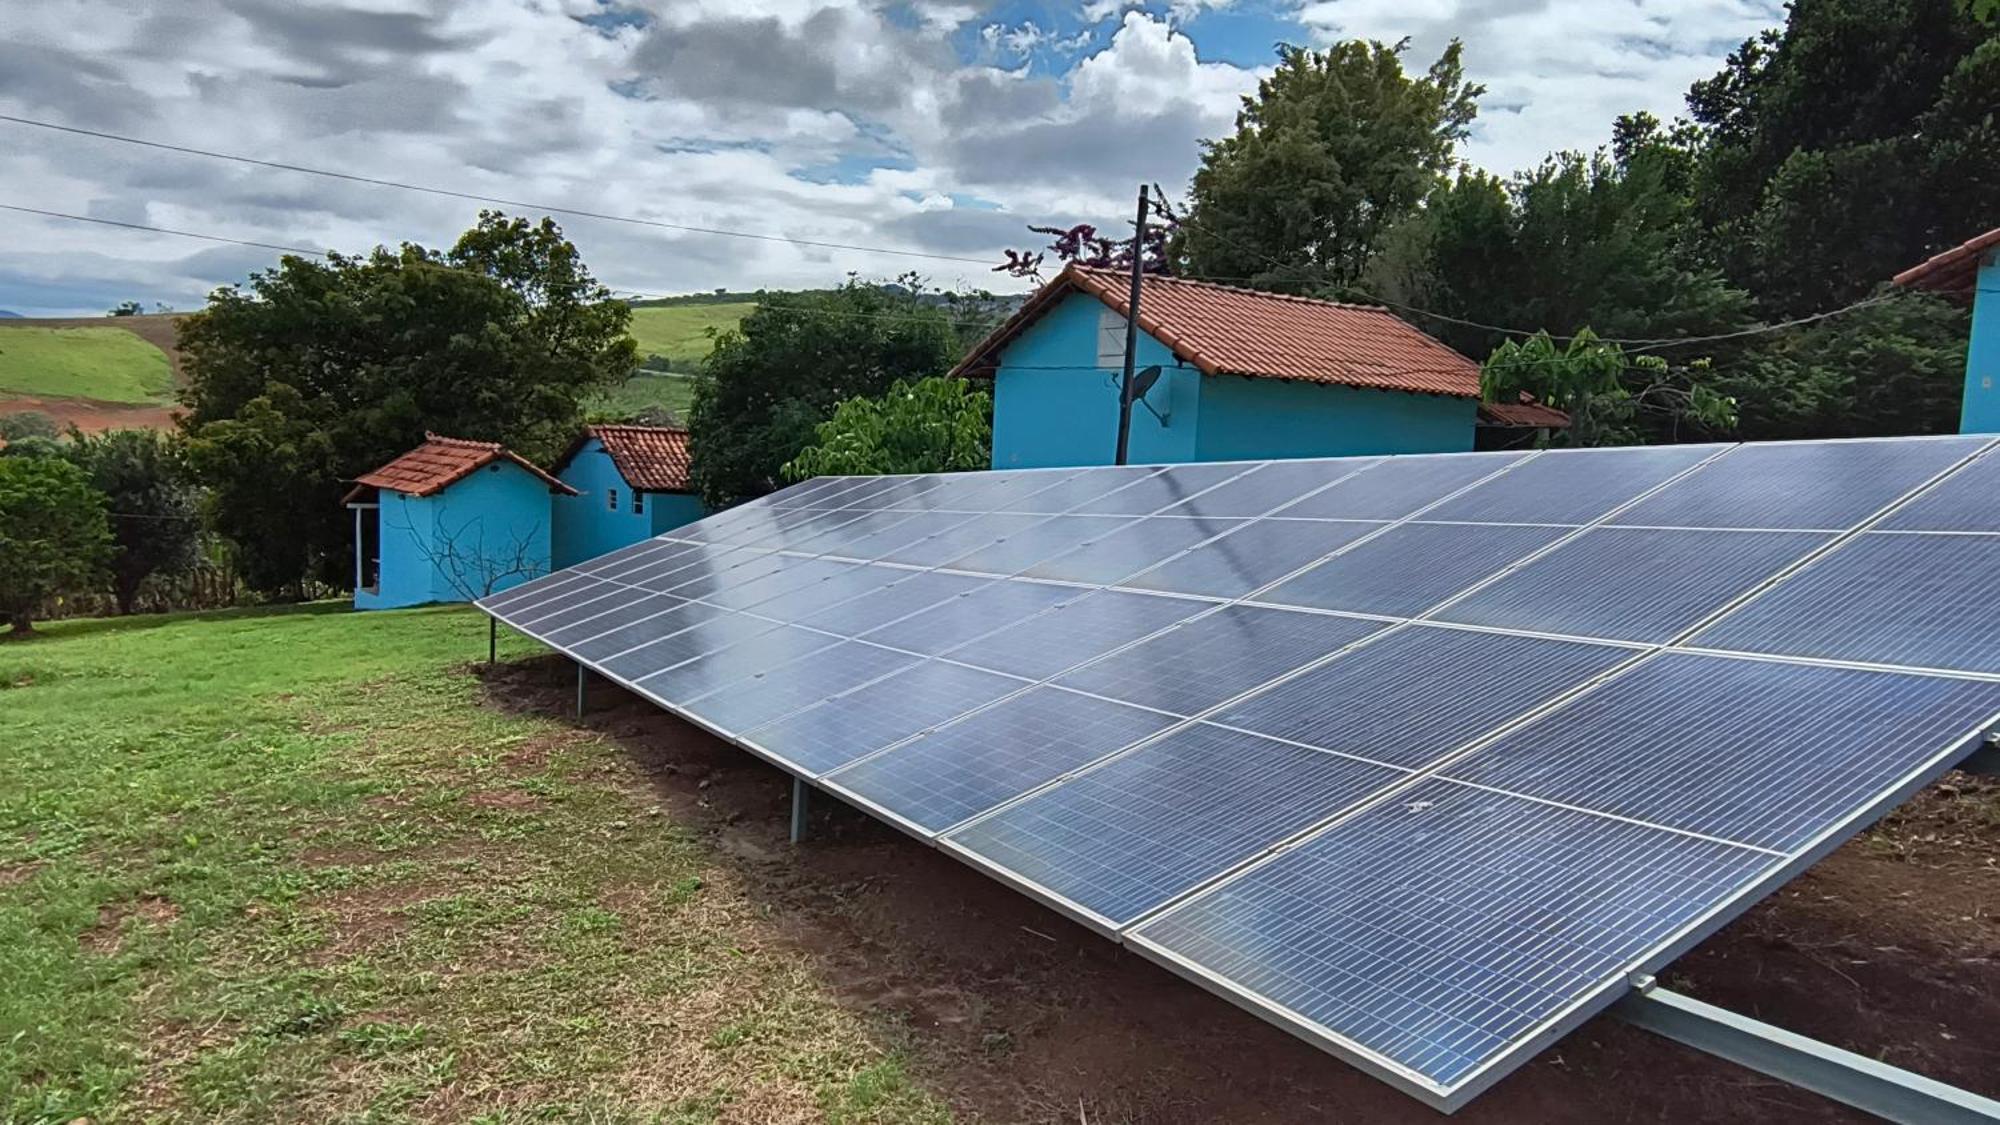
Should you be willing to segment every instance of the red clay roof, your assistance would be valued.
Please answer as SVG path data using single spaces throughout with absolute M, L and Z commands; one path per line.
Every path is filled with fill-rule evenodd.
M 1920 264 L 1895 275 L 1893 281 L 1895 285 L 1915 287 L 1957 296 L 1969 296 L 1973 291 L 1980 265 L 1986 251 L 2000 247 L 2000 228 L 1995 228 L 1958 246 L 1940 253 Z
M 1565 411 L 1539 403 L 1525 400 L 1517 403 L 1481 403 L 1478 408 L 1478 421 L 1483 424 L 1506 427 L 1563 429 L 1569 427 L 1570 419 Z
M 690 478 L 691 464 L 687 430 L 677 428 L 630 425 L 598 425 L 588 427 L 557 463 L 554 471 L 560 473 L 581 449 L 588 438 L 596 438 L 603 444 L 619 474 L 633 489 L 646 492 L 687 492 L 692 490 Z
M 1183 359 L 1207 375 L 1238 375 L 1472 398 L 1479 396 L 1479 365 L 1381 308 L 1260 292 L 1205 282 L 1149 275 L 1142 286 L 1138 324 Z M 1072 291 L 1090 293 L 1123 316 L 1128 303 L 1129 275 L 1070 264 L 953 369 L 954 376 L 989 377 L 1002 349 Z
M 425 443 L 377 469 L 356 478 L 356 487 L 347 494 L 345 501 L 351 501 L 370 487 L 389 490 L 415 496 L 433 495 L 488 464 L 501 459 L 512 461 L 548 484 L 553 489 L 575 496 L 577 491 L 498 443 L 451 438 L 427 432 Z

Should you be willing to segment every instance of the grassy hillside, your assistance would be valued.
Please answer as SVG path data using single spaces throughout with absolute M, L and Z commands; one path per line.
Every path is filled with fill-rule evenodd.
M 666 360 L 677 370 L 688 370 L 699 364 L 710 349 L 709 331 L 733 328 L 756 306 L 753 301 L 633 307 L 631 333 L 638 343 L 641 356 L 656 356 Z
M 109 403 L 151 404 L 168 402 L 172 398 L 173 369 L 165 352 L 122 326 L 52 327 L 16 323 L 0 329 L 0 396 L 83 398 Z
M 588 407 L 592 416 L 622 419 L 634 417 L 650 409 L 663 408 L 671 411 L 682 422 L 686 422 L 693 397 L 693 380 L 687 375 L 642 373 L 632 378 L 615 390 L 600 396 Z

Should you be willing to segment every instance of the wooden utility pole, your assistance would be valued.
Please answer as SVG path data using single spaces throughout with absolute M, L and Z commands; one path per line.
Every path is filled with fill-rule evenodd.
M 1147 185 L 1142 184 L 1139 189 L 1132 247 L 1129 298 L 1126 319 L 1123 370 L 1120 386 L 1120 412 L 1114 464 L 1123 466 L 1127 463 L 1133 404 L 1137 329 L 1137 318 L 1140 307 L 1144 249 L 1149 206 Z

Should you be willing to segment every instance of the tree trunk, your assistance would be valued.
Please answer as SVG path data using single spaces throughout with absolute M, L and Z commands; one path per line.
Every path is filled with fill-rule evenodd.
M 121 575 L 114 580 L 114 595 L 119 616 L 132 615 L 143 576 L 136 579 L 130 579 Z
M 34 634 L 31 612 L 25 608 L 11 612 L 8 617 L 11 628 L 9 636 L 16 637 L 25 637 Z

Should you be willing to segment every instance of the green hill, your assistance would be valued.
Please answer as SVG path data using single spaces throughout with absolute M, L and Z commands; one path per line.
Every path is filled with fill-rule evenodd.
M 81 398 L 109 403 L 156 404 L 172 401 L 173 371 L 168 357 L 160 348 L 122 327 L 98 326 L 47 327 L 16 321 L 0 329 L 0 397 Z
M 673 370 L 688 371 L 699 365 L 710 349 L 710 329 L 719 331 L 736 327 L 742 318 L 755 308 L 755 301 L 635 306 L 632 310 L 631 333 L 638 344 L 641 357 L 659 357 Z

